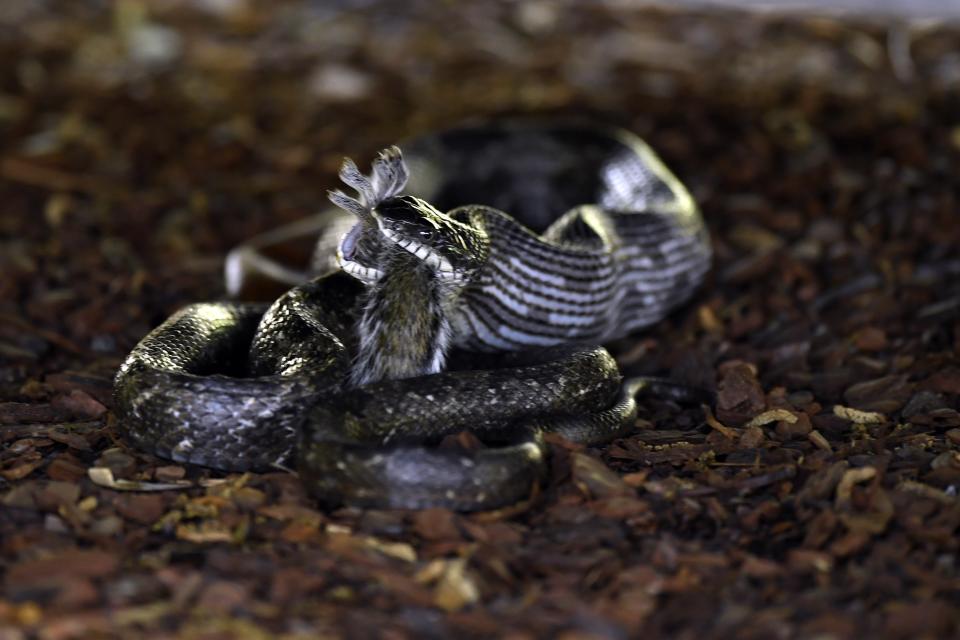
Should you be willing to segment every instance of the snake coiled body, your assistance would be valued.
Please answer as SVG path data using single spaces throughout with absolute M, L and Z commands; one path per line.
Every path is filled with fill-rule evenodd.
M 322 501 L 393 507 L 443 505 L 466 510 L 495 507 L 521 499 L 544 473 L 543 433 L 549 430 L 588 444 L 608 441 L 632 428 L 638 383 L 623 384 L 612 356 L 597 345 L 654 323 L 691 296 L 708 268 L 711 248 L 701 217 L 687 191 L 646 146 L 629 133 L 575 123 L 511 121 L 457 129 L 425 137 L 381 154 L 368 178 L 347 161 L 340 177 L 359 192 L 356 198 L 337 192 L 330 196 L 354 223 L 337 250 L 342 271 L 296 286 L 269 307 L 223 302 L 188 306 L 144 338 L 122 365 L 114 387 L 122 423 L 135 444 L 165 457 L 228 470 L 261 469 L 295 460 L 304 482 Z M 475 452 L 434 446 L 446 435 L 467 429 L 489 445 Z M 322 240 L 314 264 L 328 261 Z

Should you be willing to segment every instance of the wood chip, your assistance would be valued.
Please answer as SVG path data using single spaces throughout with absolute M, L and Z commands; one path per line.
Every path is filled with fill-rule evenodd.
M 840 405 L 834 406 L 834 415 L 853 422 L 866 425 L 871 424 L 877 424 L 886 422 L 887 418 L 881 413 L 864 411 Z
M 161 483 L 137 481 L 114 478 L 113 471 L 107 467 L 91 467 L 87 473 L 90 480 L 99 486 L 120 491 L 164 491 L 188 489 L 196 485 L 189 481 L 183 481 L 172 483 Z
M 475 603 L 479 597 L 479 591 L 471 576 L 466 572 L 466 560 L 457 558 L 446 562 L 443 573 L 435 589 L 434 602 L 436 606 L 445 611 L 451 612 L 458 611 L 468 605 Z
M 790 411 L 783 409 L 773 409 L 764 412 L 756 416 L 744 425 L 746 427 L 757 427 L 779 421 L 783 421 L 792 424 L 797 422 L 798 418 L 796 414 Z

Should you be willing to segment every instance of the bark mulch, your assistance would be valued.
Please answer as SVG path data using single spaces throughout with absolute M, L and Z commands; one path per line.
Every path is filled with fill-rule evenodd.
M 408 5 L 246 1 L 146 3 L 4 2 L 0 19 L 0 638 L 175 637 L 200 638 L 324 637 L 795 638 L 946 638 L 960 635 L 958 548 L 960 520 L 960 85 L 959 30 L 950 27 L 630 9 L 627 3 L 412 3 Z M 111 408 L 111 375 L 135 341 L 182 304 L 222 296 L 221 261 L 231 245 L 322 208 L 343 154 L 365 161 L 382 145 L 472 116 L 520 112 L 570 112 L 620 123 L 646 137 L 691 189 L 704 211 L 716 245 L 716 266 L 696 300 L 653 329 L 611 346 L 627 374 L 655 374 L 718 390 L 713 409 L 645 398 L 636 433 L 603 448 L 587 449 L 554 439 L 551 481 L 530 503 L 497 513 L 321 511 L 289 473 L 226 475 L 151 458 L 125 444 Z M 138 481 L 167 485 L 167 491 L 135 491 Z

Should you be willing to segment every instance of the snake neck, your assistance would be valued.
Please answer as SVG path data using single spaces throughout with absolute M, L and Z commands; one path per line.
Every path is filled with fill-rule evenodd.
M 407 252 L 394 250 L 384 262 L 383 274 L 375 283 L 368 286 L 361 299 L 361 313 L 357 325 L 358 351 L 350 376 L 352 385 L 357 386 L 387 379 L 399 379 L 440 372 L 443 368 L 450 343 L 451 331 L 449 316 L 452 294 L 435 276 L 432 271 Z
M 564 215 L 540 236 L 495 209 L 477 207 L 469 214 L 474 226 L 481 227 L 489 238 L 489 258 L 464 291 L 452 319 L 455 345 L 473 351 L 514 351 L 571 343 L 602 343 L 651 324 L 689 297 L 709 265 L 710 246 L 702 227 L 692 227 L 672 212 L 617 212 L 594 206 L 580 206 Z

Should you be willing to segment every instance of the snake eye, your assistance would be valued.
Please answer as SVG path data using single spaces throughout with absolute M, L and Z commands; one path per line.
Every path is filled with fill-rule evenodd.
M 435 232 L 431 230 L 420 230 L 419 233 L 421 239 L 425 241 L 430 241 L 435 237 Z

